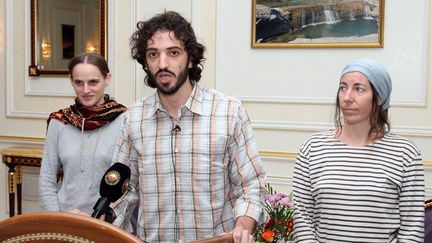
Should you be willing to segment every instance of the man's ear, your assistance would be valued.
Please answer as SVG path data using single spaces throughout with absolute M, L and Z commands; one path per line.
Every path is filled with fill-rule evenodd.
M 188 69 L 189 67 L 189 69 L 193 67 L 192 61 L 189 57 Z

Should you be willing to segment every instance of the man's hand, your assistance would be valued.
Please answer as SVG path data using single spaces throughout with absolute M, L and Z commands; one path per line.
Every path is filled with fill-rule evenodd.
M 240 229 L 240 227 L 236 227 L 233 231 L 233 235 L 234 243 L 253 243 L 255 242 L 253 237 L 249 232 L 248 230 Z
M 254 229 L 256 224 L 255 220 L 249 217 L 245 216 L 242 216 L 237 218 L 233 232 L 234 243 L 251 243 L 255 242 L 253 236 L 250 234 L 252 233 Z

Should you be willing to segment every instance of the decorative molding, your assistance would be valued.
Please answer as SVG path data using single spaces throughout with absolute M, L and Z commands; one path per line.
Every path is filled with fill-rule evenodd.
M 107 1 L 106 12 L 106 18 L 105 25 L 107 25 L 106 31 L 107 31 L 106 35 L 107 35 L 106 51 L 107 55 L 107 62 L 110 69 L 110 70 L 114 69 L 115 65 L 115 42 L 115 22 L 116 16 L 115 11 L 114 0 L 109 0 Z M 113 97 L 117 96 L 115 95 L 116 91 L 115 86 L 117 78 L 113 78 L 111 83 L 107 88 L 107 92 Z M 75 97 L 75 92 L 74 95 Z
M 14 1 L 6 1 L 6 44 L 4 45 L 9 48 L 5 48 L 6 58 L 6 117 L 29 118 L 45 118 L 50 114 L 47 112 L 21 111 L 14 110 L 14 102 L 13 98 L 14 94 L 14 82 L 16 79 L 14 76 L 14 55 L 13 51 L 15 45 L 13 37 L 14 37 L 13 18 L 13 4 L 17 2 Z M 27 0 L 24 7 L 25 17 L 26 22 L 25 27 L 27 31 L 25 33 L 26 42 L 25 43 L 25 65 L 28 66 L 30 58 L 29 52 L 30 38 L 29 34 L 30 2 Z M 28 78 L 26 77 L 26 83 Z M 26 71 L 26 75 L 28 75 Z
M 6 19 L 5 15 L 6 13 L 5 0 L 0 0 L 0 83 L 2 87 L 4 83 L 5 85 L 6 75 L 6 62 L 5 64 L 6 58 L 6 39 L 5 41 L 6 35 L 5 36 L 6 28 L 6 24 L 5 26 Z M 6 102 L 6 97 L 2 97 L 2 101 Z M 1 214 L 0 217 L 1 219 Z
M 334 127 L 334 125 L 332 124 L 316 123 L 305 123 L 283 122 L 261 121 L 259 120 L 253 120 L 251 121 L 253 128 L 265 130 L 287 130 L 292 131 L 292 130 L 296 131 L 315 132 L 320 131 L 327 130 Z
M 74 91 L 70 90 L 70 91 L 63 91 L 57 90 L 59 91 L 55 91 L 49 92 L 51 91 L 46 91 L 46 89 L 42 90 L 31 90 L 31 85 L 32 79 L 36 79 L 33 77 L 26 77 L 25 84 L 25 90 L 24 94 L 30 96 L 41 96 L 45 97 L 49 96 L 58 97 L 75 97 L 75 95 Z M 59 77 L 58 82 L 65 82 L 63 79 L 62 81 Z M 38 76 L 40 77 L 36 77 L 40 79 L 42 78 L 43 79 L 45 77 Z M 69 81 L 67 81 L 68 83 L 69 85 Z
M 268 151 L 259 151 L 259 154 L 264 157 L 268 157 L 285 158 L 296 158 L 297 154 L 297 153 L 290 152 L 286 152 Z
M 242 95 L 237 96 L 233 95 L 244 103 L 260 103 L 267 104 L 265 103 L 286 104 L 292 104 L 315 105 L 334 105 L 335 101 L 335 97 L 331 98 L 326 98 L 318 99 L 315 97 L 305 97 L 301 99 L 295 98 L 296 97 L 282 96 L 240 96 Z M 392 107 L 405 107 L 414 108 L 412 107 L 421 108 L 426 108 L 426 103 L 425 99 L 426 95 L 426 87 L 424 93 L 425 91 L 424 97 L 422 97 L 417 100 L 403 101 L 398 101 L 396 100 L 392 101 Z
M 297 152 L 279 151 L 274 151 L 263 150 L 259 151 L 260 156 L 267 157 L 285 159 L 295 159 L 297 155 Z M 0 134 L 0 141 L 8 141 L 17 142 L 24 143 L 22 142 L 40 143 L 44 143 L 45 139 L 44 138 L 32 137 L 9 136 L 1 136 Z M 424 160 L 423 162 L 424 166 L 432 167 L 432 161 L 428 160 Z
M 279 130 L 296 131 L 313 132 L 317 132 L 326 130 L 334 128 L 334 124 L 327 123 L 306 123 L 284 122 L 277 122 L 267 121 L 253 120 L 251 121 L 253 128 L 257 129 L 268 130 Z M 408 127 L 394 126 L 391 131 L 396 134 L 405 135 L 403 136 L 419 137 L 432 138 L 432 128 L 412 128 Z
M 191 20 L 192 26 L 194 30 L 196 36 L 199 37 L 201 32 L 201 24 L 200 20 L 201 16 L 200 13 L 201 13 L 200 9 L 201 5 L 200 7 L 201 0 L 192 0 L 191 3 Z
M 6 41 L 5 46 L 8 48 L 5 48 L 6 58 L 6 112 L 7 116 L 10 114 L 13 108 L 12 96 L 13 94 L 13 87 L 12 83 L 13 75 L 13 55 L 12 51 L 14 46 L 12 34 L 13 24 L 13 10 L 12 6 L 14 1 L 6 1 L 6 37 Z M 25 14 L 28 15 L 30 10 L 26 9 Z
M 130 70 L 132 78 L 131 77 L 130 84 L 130 104 L 134 104 L 137 100 L 137 95 L 136 91 L 137 87 L 137 64 L 133 61 L 131 61 Z M 136 26 L 137 18 L 137 1 L 139 0 L 136 0 L 132 1 L 132 9 L 136 11 L 132 11 L 132 13 L 130 17 L 131 25 L 130 25 L 132 29 L 131 32 L 132 34 L 135 30 L 134 27 Z
M 50 112 L 44 112 L 26 111 L 22 111 L 24 110 L 19 111 L 15 111 L 11 109 L 12 110 L 7 110 L 7 114 L 6 112 L 7 117 L 16 118 L 38 118 L 45 119 L 49 116 Z M 14 102 L 9 100 L 8 102 Z
M 266 157 L 276 158 L 283 159 L 295 159 L 297 155 L 297 152 L 277 151 L 260 150 L 259 153 L 261 156 Z M 9 136 L 1 136 L 0 134 L 0 141 L 13 142 L 26 143 L 30 142 L 31 143 L 38 143 L 42 144 L 45 142 L 45 138 L 31 137 Z M 432 161 L 428 160 L 424 160 L 423 162 L 424 166 L 432 167 Z
M 284 97 L 278 96 L 237 96 L 235 97 L 239 99 L 243 102 L 248 103 L 275 103 L 280 104 L 278 103 L 287 104 L 302 104 L 323 105 L 330 105 L 334 104 L 335 100 L 336 99 L 318 99 L 315 97 L 305 97 L 302 99 L 300 99 L 292 97 L 282 96 Z

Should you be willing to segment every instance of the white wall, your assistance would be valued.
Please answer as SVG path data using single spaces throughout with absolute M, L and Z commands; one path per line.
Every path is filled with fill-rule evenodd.
M 292 177 L 292 164 L 292 158 L 306 137 L 312 133 L 333 127 L 334 102 L 341 70 L 352 60 L 363 57 L 375 58 L 386 66 L 392 77 L 393 87 L 390 114 L 392 132 L 406 136 L 413 140 L 422 152 L 427 174 L 427 196 L 432 198 L 432 151 L 430 147 L 432 140 L 432 108 L 429 70 L 431 66 L 429 44 L 431 40 L 430 19 L 431 6 L 427 0 L 418 1 L 402 0 L 396 2 L 386 1 L 384 18 L 384 48 L 283 48 L 257 49 L 251 48 L 251 17 L 252 1 L 246 0 L 218 1 L 216 23 L 216 81 L 215 85 L 217 89 L 240 98 L 245 104 L 252 120 L 260 151 L 284 152 L 289 158 L 278 155 L 271 157 L 272 162 L 266 161 L 265 167 L 272 178 L 287 177 L 289 182 Z M 275 159 L 280 160 L 276 164 Z
M 293 48 L 261 49 L 250 48 L 252 27 L 250 19 L 251 9 L 251 0 L 239 0 L 235 1 L 219 1 L 217 15 L 217 88 L 249 102 L 259 103 L 272 102 L 287 104 L 297 103 L 314 105 L 334 103 L 339 75 L 344 66 L 354 59 L 365 57 L 373 58 L 383 63 L 391 74 L 393 80 L 392 105 L 404 107 L 425 105 L 427 69 L 428 19 L 428 1 L 399 0 L 396 5 L 389 2 L 385 5 L 384 36 L 385 48 Z
M 278 191 L 290 192 L 295 153 L 305 138 L 313 132 L 323 130 L 332 126 L 333 105 L 332 101 L 336 92 L 338 73 L 350 59 L 364 55 L 375 57 L 388 65 L 395 82 L 394 97 L 390 114 L 394 132 L 407 136 L 415 142 L 423 153 L 427 176 L 427 196 L 432 198 L 432 152 L 429 148 L 432 143 L 432 90 L 425 87 L 431 87 L 432 77 L 428 71 L 432 66 L 430 61 L 431 51 L 428 46 L 432 39 L 430 25 L 432 8 L 426 0 L 415 1 L 399 0 L 397 5 L 390 1 L 386 1 L 384 48 L 314 49 L 250 49 L 251 13 L 251 0 L 193 0 L 161 1 L 139 0 L 122 1 L 108 0 L 108 34 L 108 61 L 115 80 L 110 91 L 123 104 L 127 105 L 153 91 L 143 84 L 144 72 L 130 57 L 129 40 L 137 22 L 165 10 L 177 10 L 190 20 L 199 38 L 207 47 L 202 85 L 217 88 L 228 94 L 241 97 L 251 118 L 259 148 L 263 155 L 264 165 L 270 181 Z M 0 98 L 0 145 L 0 149 L 16 145 L 41 144 L 45 135 L 46 117 L 50 112 L 70 105 L 73 99 L 67 78 L 28 78 L 27 71 L 29 60 L 29 0 L 0 0 Z M 24 211 L 37 210 L 37 170 L 26 168 L 24 178 Z M 7 172 L 5 166 L 0 165 L 0 218 L 8 217 L 7 200 Z M 409 34 L 401 34 L 400 26 L 406 26 L 402 30 Z M 402 70 L 397 69 L 399 64 L 406 68 Z

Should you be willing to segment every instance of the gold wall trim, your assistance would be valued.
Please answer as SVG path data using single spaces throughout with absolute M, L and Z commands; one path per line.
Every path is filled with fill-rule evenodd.
M 263 150 L 258 152 L 261 154 L 259 155 L 267 157 L 288 158 L 296 158 L 297 154 L 297 153 L 292 152 L 276 151 L 269 151 Z M 29 142 L 33 142 L 44 143 L 45 139 L 43 138 L 29 137 L 9 136 L 0 136 L 0 141 L 10 141 Z M 432 161 L 428 160 L 424 160 L 426 161 L 423 161 L 424 166 L 428 166 L 432 167 Z
M 432 161 L 423 161 L 423 164 L 424 166 L 428 166 L 432 167 Z
M 259 151 L 259 152 L 261 156 L 272 157 L 292 158 L 296 158 L 297 154 L 298 153 L 289 152 L 271 151 Z
M 0 141 L 10 141 L 27 142 L 33 142 L 44 143 L 45 139 L 43 138 L 29 137 L 11 136 L 1 136 L 0 134 Z

